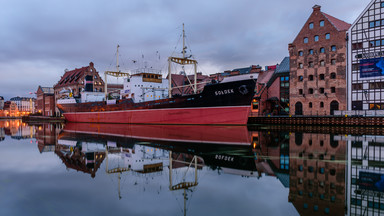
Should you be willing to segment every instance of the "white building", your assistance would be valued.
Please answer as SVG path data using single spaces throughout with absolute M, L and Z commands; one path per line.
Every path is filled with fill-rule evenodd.
M 4 108 L 4 99 L 1 95 L 0 97 L 0 110 L 3 110 Z
M 348 110 L 384 110 L 384 2 L 381 0 L 372 0 L 352 25 L 348 32 L 349 39 L 348 42 L 348 60 L 347 67 L 348 71 L 347 80 L 347 85 Z
M 13 101 L 17 106 L 19 112 L 27 112 L 34 113 L 35 111 L 35 103 L 36 99 L 35 98 L 19 97 L 13 97 L 15 98 L 11 98 L 10 101 Z

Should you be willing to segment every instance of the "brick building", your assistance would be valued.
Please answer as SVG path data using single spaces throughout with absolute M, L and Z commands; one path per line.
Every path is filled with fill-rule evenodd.
M 90 62 L 89 66 L 87 66 L 69 71 L 65 71 L 64 75 L 61 78 L 54 87 L 55 100 L 68 96 L 68 91 L 72 91 L 73 97 L 80 97 L 81 92 L 84 90 L 86 82 L 84 78 L 88 75 L 91 76 L 93 84 L 91 89 L 95 92 L 104 92 L 104 82 L 99 75 L 94 66 L 93 62 Z
M 289 115 L 289 73 L 290 69 L 289 66 L 289 57 L 285 57 L 281 63 L 276 67 L 272 76 L 266 84 L 266 89 L 267 87 L 266 94 L 265 107 L 267 108 L 267 112 L 273 115 Z
M 193 94 L 193 86 L 186 86 L 190 84 L 190 81 L 193 85 L 194 81 L 194 75 L 186 75 L 182 73 L 180 74 L 172 74 L 172 86 L 174 87 L 178 86 L 178 88 L 174 88 L 172 91 L 173 96 L 174 95 L 186 95 Z M 211 79 L 209 75 L 204 75 L 200 72 L 198 72 L 197 75 L 197 91 L 198 93 L 202 91 L 204 87 L 207 83 L 211 83 L 212 77 Z
M 346 165 L 344 161 L 346 160 L 346 141 L 342 141 L 335 139 L 333 135 L 325 134 L 316 134 L 296 132 L 290 134 L 289 158 L 290 158 L 289 170 L 290 176 L 289 185 L 289 200 L 294 206 L 300 215 L 345 215 L 346 185 Z
M 44 116 L 50 116 L 54 115 L 55 111 L 55 106 L 54 89 L 51 87 L 43 87 L 39 86 L 36 94 L 37 98 L 36 100 L 37 106 L 37 112 L 42 114 Z
M 351 25 L 321 11 L 321 6 L 315 5 L 312 13 L 295 39 L 289 46 L 290 64 L 290 115 L 332 115 L 335 110 L 346 110 L 347 106 L 346 95 L 346 32 Z

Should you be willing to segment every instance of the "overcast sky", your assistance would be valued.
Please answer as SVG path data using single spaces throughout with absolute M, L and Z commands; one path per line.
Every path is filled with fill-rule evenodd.
M 288 44 L 292 42 L 312 12 L 312 6 L 317 4 L 322 6 L 321 10 L 351 24 L 368 4 L 371 0 L 270 0 L 196 0 L 192 1 L 178 0 L 61 0 L 0 0 L 0 95 L 7 100 L 15 96 L 31 96 L 28 92 L 36 92 L 38 86 L 51 87 L 59 80 L 65 69 L 70 70 L 86 66 L 92 61 L 102 76 L 105 70 L 114 70 L 116 63 L 116 45 L 120 44 L 120 65 L 123 72 L 145 66 L 156 68 L 166 71 L 167 59 L 172 53 L 179 54 L 182 47 L 180 37 L 182 30 L 182 23 L 185 23 L 188 50 L 199 63 L 198 70 L 206 74 L 210 74 L 252 65 L 268 66 L 278 63 L 288 54 Z

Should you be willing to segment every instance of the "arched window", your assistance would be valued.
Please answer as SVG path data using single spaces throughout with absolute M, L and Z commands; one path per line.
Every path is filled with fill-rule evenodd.
M 302 107 L 303 107 L 301 102 L 297 102 L 295 105 L 295 115 L 303 115 L 303 111 Z

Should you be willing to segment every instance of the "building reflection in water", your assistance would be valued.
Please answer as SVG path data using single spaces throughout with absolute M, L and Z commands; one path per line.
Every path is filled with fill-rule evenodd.
M 22 122 L 21 120 L 0 120 L 0 141 L 1 141 L 5 140 L 5 136 L 9 136 L 13 139 L 19 140 L 24 139 L 34 139 L 35 137 L 35 127 L 34 127 Z
M 120 179 L 128 172 L 131 177 L 154 179 L 150 184 L 158 184 L 159 192 L 163 189 L 174 191 L 184 200 L 184 215 L 187 211 L 186 203 L 191 195 L 199 185 L 199 174 L 205 169 L 213 170 L 220 174 L 228 174 L 257 179 L 266 176 L 276 177 L 284 187 L 289 188 L 287 200 L 294 206 L 300 215 L 379 215 L 384 214 L 384 136 L 352 136 L 280 131 L 271 131 L 264 129 L 260 131 L 248 131 L 246 127 L 186 126 L 83 124 L 71 124 L 65 125 L 43 124 L 28 126 L 19 121 L 0 121 L 0 141 L 9 137 L 16 139 L 36 138 L 39 153 L 52 152 L 58 156 L 67 169 L 85 173 L 92 178 L 105 166 L 105 173 L 118 181 L 118 195 L 120 199 L 125 195 L 121 191 Z M 161 184 L 155 176 L 166 176 L 167 184 Z
M 335 140 L 333 135 L 325 134 L 297 133 L 291 133 L 290 138 L 290 183 L 289 200 L 295 207 L 299 214 L 304 215 L 345 215 L 345 196 L 346 142 L 341 140 Z
M 342 136 L 336 137 L 340 140 L 346 141 L 348 144 L 348 177 L 347 181 L 348 185 L 347 202 L 348 215 L 384 215 L 384 137 L 382 136 L 362 135 L 364 136 Z

